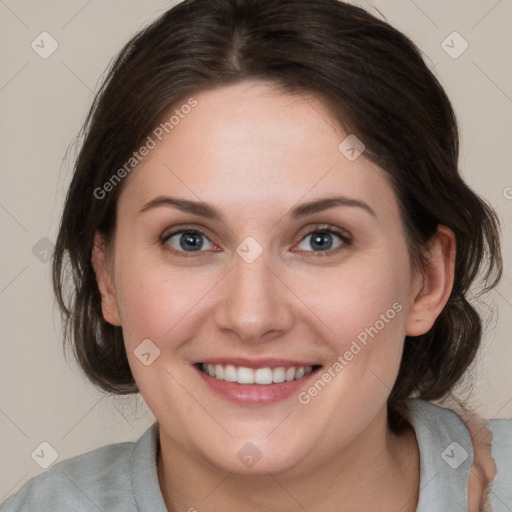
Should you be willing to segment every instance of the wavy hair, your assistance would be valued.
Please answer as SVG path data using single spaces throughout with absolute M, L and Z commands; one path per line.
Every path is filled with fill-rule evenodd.
M 388 173 L 399 203 L 412 263 L 416 268 L 426 264 L 423 254 L 438 225 L 449 226 L 456 235 L 457 250 L 454 287 L 448 302 L 430 331 L 418 337 L 406 337 L 399 373 L 388 400 L 389 424 L 396 432 L 403 423 L 400 411 L 404 399 L 415 395 L 428 400 L 442 399 L 453 389 L 473 361 L 482 338 L 482 320 L 467 297 L 479 274 L 481 289 L 490 290 L 499 280 L 502 270 L 498 220 L 492 209 L 465 184 L 458 170 L 459 139 L 456 118 L 444 90 L 411 40 L 386 22 L 353 5 L 335 0 L 186 0 L 174 6 L 134 36 L 112 62 L 91 107 L 81 133 L 81 142 L 64 208 L 53 258 L 53 284 L 65 327 L 65 336 L 88 379 L 105 391 L 120 394 L 138 392 L 128 363 L 121 329 L 106 322 L 102 316 L 101 299 L 91 261 L 94 234 L 101 231 L 109 241 L 115 231 L 117 201 L 124 186 L 122 182 L 101 200 L 95 193 L 134 153 L 159 123 L 165 113 L 195 92 L 251 78 L 268 80 L 287 91 L 313 93 L 327 105 L 346 132 L 354 134 L 366 144 L 365 155 Z

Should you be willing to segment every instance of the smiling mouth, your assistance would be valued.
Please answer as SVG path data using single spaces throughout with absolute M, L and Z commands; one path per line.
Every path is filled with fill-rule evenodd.
M 266 385 L 277 384 L 299 380 L 304 378 L 320 367 L 319 365 L 311 366 L 294 366 L 288 367 L 282 366 L 274 368 L 264 367 L 255 369 L 241 366 L 214 364 L 198 363 L 197 366 L 203 373 L 215 379 L 240 384 L 253 384 Z

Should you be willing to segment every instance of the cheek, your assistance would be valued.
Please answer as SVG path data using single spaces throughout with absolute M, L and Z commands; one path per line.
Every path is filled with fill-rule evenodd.
M 379 258 L 372 257 L 355 259 L 345 266 L 332 271 L 328 279 L 315 280 L 304 284 L 302 292 L 305 301 L 327 328 L 326 332 L 330 333 L 330 346 L 334 359 L 341 355 L 345 375 L 344 379 L 368 379 L 368 369 L 372 370 L 386 383 L 392 383 L 398 370 L 405 335 L 409 296 L 409 285 L 408 260 L 406 256 L 399 258 L 389 250 L 389 256 L 383 255 Z
M 400 262 L 395 263 L 390 261 L 380 262 L 367 258 L 352 263 L 331 272 L 324 280 L 316 279 L 306 284 L 303 288 L 303 294 L 328 327 L 344 338 L 348 336 L 356 336 L 366 328 L 374 325 L 382 316 L 396 318 L 396 309 L 405 309 L 408 300 L 409 280 L 408 273 L 404 272 Z M 402 308 L 397 306 L 393 309 L 395 303 L 401 304 Z
M 126 267 L 118 287 L 120 299 L 119 306 L 123 330 L 128 331 L 127 343 L 133 344 L 142 339 L 148 338 L 154 340 L 158 344 L 160 339 L 172 339 L 171 333 L 180 323 L 199 303 L 209 286 L 205 274 L 198 272 L 202 279 L 190 278 L 190 270 L 182 272 L 170 271 L 169 268 L 156 265 L 148 266 L 134 262 L 130 267 Z
M 399 361 L 401 346 L 405 333 L 405 323 L 409 285 L 408 260 L 406 251 L 397 255 L 395 247 L 351 257 L 336 267 L 305 266 L 301 269 L 283 270 L 282 277 L 285 282 L 293 283 L 293 291 L 300 300 L 295 307 L 297 322 L 315 330 L 321 345 L 328 345 L 334 358 L 342 355 L 355 368 L 362 370 L 370 364 L 386 370 L 386 374 L 390 379 Z M 121 257 L 116 262 L 116 290 L 128 357 L 133 361 L 133 352 L 143 340 L 149 339 L 163 352 L 170 354 L 177 351 L 195 336 L 205 317 L 215 315 L 214 306 L 208 294 L 217 284 L 224 271 L 208 270 L 204 267 L 177 267 L 147 257 L 142 250 L 138 253 L 120 250 L 116 253 Z M 129 254 L 129 258 L 120 255 Z
M 153 411 L 160 411 L 162 396 L 166 396 L 169 403 L 188 403 L 185 397 L 180 394 L 180 387 L 173 378 L 176 357 L 181 345 L 186 345 L 194 333 L 189 330 L 194 311 L 205 292 L 205 276 L 201 279 L 190 279 L 185 272 L 171 271 L 168 266 L 153 264 L 134 258 L 125 265 L 119 264 L 119 279 L 117 285 L 119 307 L 126 351 L 132 373 L 146 402 Z

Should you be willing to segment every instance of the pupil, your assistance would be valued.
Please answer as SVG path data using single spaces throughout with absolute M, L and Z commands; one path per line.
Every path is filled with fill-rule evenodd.
M 319 250 L 327 250 L 331 248 L 332 244 L 332 242 L 331 235 L 327 233 L 323 233 L 321 234 L 317 234 L 316 236 L 312 237 L 312 245 L 315 249 L 315 244 Z M 325 246 L 327 245 L 328 247 Z
M 193 251 L 197 251 L 202 247 L 203 243 L 200 235 L 196 233 L 187 233 L 182 235 L 180 242 L 182 249 L 189 249 Z
M 182 249 L 189 249 L 193 251 L 196 251 L 202 248 L 203 243 L 202 239 L 200 235 L 196 233 L 187 233 L 182 235 L 180 242 Z M 312 238 L 312 246 L 317 249 L 322 250 L 327 250 L 331 248 L 332 244 L 332 240 L 330 234 L 326 233 L 321 233 Z

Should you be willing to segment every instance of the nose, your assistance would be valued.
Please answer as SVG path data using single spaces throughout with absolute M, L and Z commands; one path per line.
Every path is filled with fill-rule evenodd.
M 236 254 L 234 267 L 228 274 L 222 290 L 223 298 L 216 311 L 215 318 L 218 328 L 236 334 L 241 341 L 254 343 L 272 340 L 282 335 L 290 329 L 293 323 L 293 294 L 277 271 L 270 268 L 265 252 L 250 264 Z

